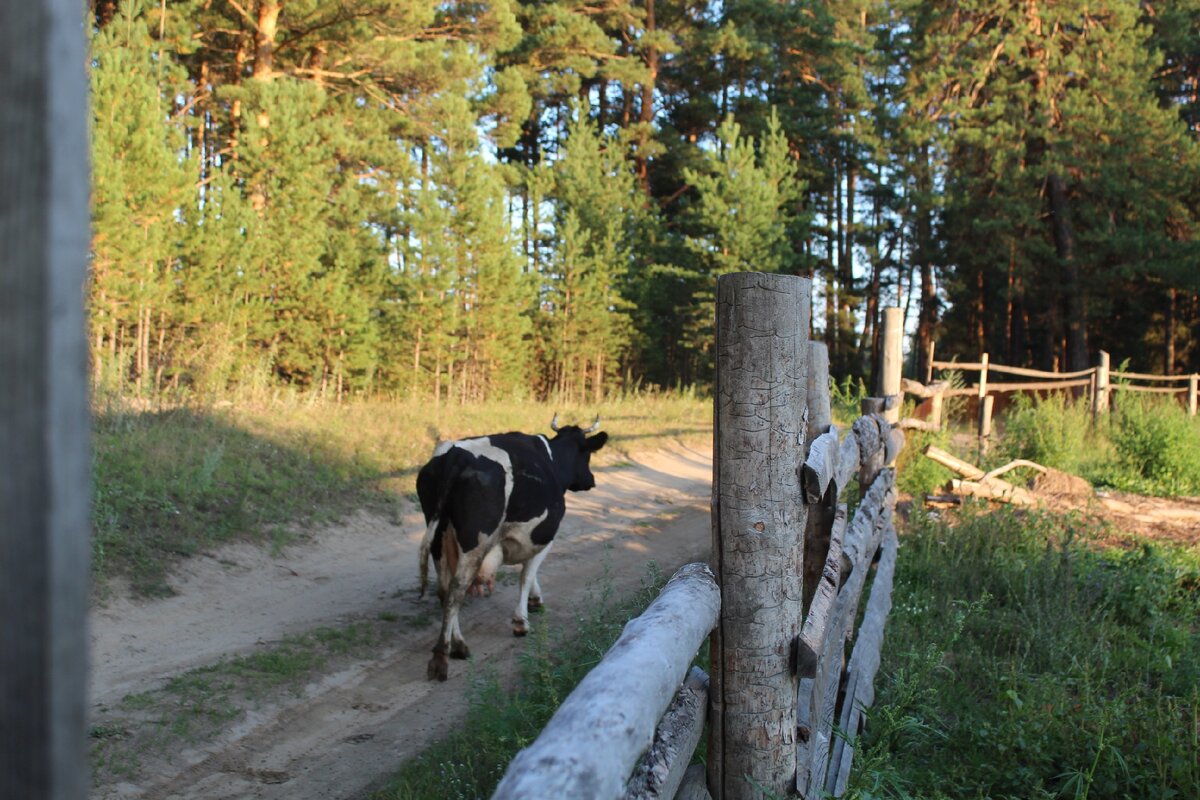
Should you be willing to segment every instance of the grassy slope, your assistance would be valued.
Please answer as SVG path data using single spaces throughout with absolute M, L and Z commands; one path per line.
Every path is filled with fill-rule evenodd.
M 481 406 L 432 406 L 428 403 L 365 401 L 341 405 L 282 400 L 212 409 L 180 408 L 155 412 L 133 411 L 118 406 L 97 413 L 94 425 L 94 570 L 101 587 L 114 575 L 125 575 L 140 594 L 169 594 L 167 574 L 177 559 L 237 537 L 285 543 L 299 525 L 317 524 L 364 505 L 383 507 L 413 493 L 416 472 L 438 440 L 511 430 L 546 432 L 556 410 L 563 422 L 590 421 L 597 411 L 612 438 L 597 458 L 598 464 L 615 463 L 635 451 L 681 441 L 699 444 L 711 442 L 711 403 L 691 396 L 640 396 L 608 401 L 595 408 L 554 408 L 536 403 L 499 402 Z
M 858 798 L 1200 798 L 1200 552 L 1145 547 L 1134 552 L 1102 551 L 1085 541 L 1090 533 L 1075 518 L 1013 512 L 982 513 L 969 509 L 954 527 L 917 512 L 903 541 L 877 696 L 849 795 Z

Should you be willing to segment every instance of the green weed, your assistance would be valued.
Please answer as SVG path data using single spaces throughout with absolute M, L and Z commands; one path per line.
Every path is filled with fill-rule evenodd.
M 1200 763 L 1197 759 L 1197 719 L 1200 712 L 1200 631 L 1194 626 L 1199 610 L 1200 553 L 1148 546 L 1132 552 L 1102 551 L 1088 541 L 1092 533 L 1079 518 L 1003 511 L 984 515 L 969 507 L 956 527 L 917 512 L 903 544 L 878 691 L 848 796 L 858 798 L 1184 798 L 1200 796 Z

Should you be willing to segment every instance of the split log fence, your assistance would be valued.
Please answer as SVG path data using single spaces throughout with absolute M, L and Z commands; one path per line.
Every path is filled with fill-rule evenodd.
M 1110 369 L 1110 354 L 1100 350 L 1097 366 L 1071 372 L 1054 372 L 990 363 L 989 353 L 983 353 L 978 362 L 939 361 L 934 359 L 934 348 L 931 343 L 928 354 L 925 384 L 905 378 L 899 381 L 899 390 L 930 401 L 930 411 L 926 420 L 908 419 L 900 421 L 901 427 L 934 430 L 941 429 L 944 398 L 959 396 L 972 396 L 978 399 L 977 431 L 981 442 L 985 447 L 990 436 L 994 396 L 999 393 L 1023 391 L 1072 391 L 1086 394 L 1095 418 L 1112 409 L 1112 392 L 1151 393 L 1173 395 L 1185 401 L 1189 415 L 1196 416 L 1200 397 L 1200 374 L 1180 375 L 1160 375 L 1114 370 Z M 945 380 L 933 381 L 933 370 L 979 373 L 975 384 L 952 388 Z M 1037 379 L 1032 381 L 990 381 L 990 373 Z
M 720 277 L 718 284 L 712 563 L 683 566 L 641 616 L 629 622 L 612 648 L 563 703 L 538 738 L 512 761 L 493 798 L 731 798 L 840 796 L 844 792 L 863 715 L 873 700 L 898 546 L 892 518 L 896 499 L 894 461 L 903 444 L 903 433 L 882 415 L 897 404 L 873 397 L 863 401 L 862 414 L 844 434 L 831 424 L 827 351 L 823 344 L 808 341 L 811 282 L 790 276 L 743 273 Z M 861 499 L 851 520 L 841 496 L 857 480 Z M 707 766 L 688 766 L 707 723 Z M 711 676 L 690 663 L 709 636 Z M 900 348 L 899 335 L 888 338 L 888 347 Z M 865 597 L 861 626 L 855 627 Z

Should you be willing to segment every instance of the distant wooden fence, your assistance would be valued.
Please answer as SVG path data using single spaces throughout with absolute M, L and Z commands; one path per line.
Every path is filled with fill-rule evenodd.
M 978 435 L 985 444 L 990 434 L 994 394 L 1018 391 L 1042 391 L 1083 390 L 1091 405 L 1094 417 L 1112 409 L 1112 392 L 1131 392 L 1175 395 L 1185 400 L 1188 413 L 1193 416 L 1197 415 L 1200 374 L 1169 376 L 1111 370 L 1109 353 L 1100 350 L 1097 366 L 1073 372 L 1054 372 L 989 363 L 989 353 L 983 353 L 978 362 L 939 361 L 934 359 L 932 345 L 926 361 L 929 365 L 924 384 L 907 379 L 901 381 L 900 390 L 932 402 L 927 420 L 906 419 L 901 422 L 902 427 L 937 430 L 941 427 L 943 398 L 958 396 L 975 396 L 979 400 Z M 932 380 L 933 370 L 951 370 L 979 374 L 975 384 L 952 389 L 946 382 Z M 1039 379 L 1032 381 L 990 381 L 990 373 Z M 1170 386 L 1144 385 L 1146 383 L 1187 384 Z
M 824 345 L 807 341 L 811 282 L 788 276 L 741 273 L 718 280 L 716 423 L 715 427 L 712 566 L 692 563 L 679 570 L 643 615 L 629 622 L 617 642 L 563 703 L 537 740 L 513 759 L 494 798 L 732 798 L 799 795 L 807 798 L 844 793 L 863 712 L 872 702 L 896 558 L 894 461 L 904 437 L 882 414 L 895 404 L 868 398 L 861 415 L 844 434 L 831 425 L 827 352 Z M 689 665 L 711 630 L 711 677 Z M 856 478 L 862 498 L 852 520 L 839 497 Z M 707 720 L 708 768 L 689 765 Z M 855 630 L 861 598 L 867 597 L 862 624 Z M 887 345 L 899 349 L 899 335 Z

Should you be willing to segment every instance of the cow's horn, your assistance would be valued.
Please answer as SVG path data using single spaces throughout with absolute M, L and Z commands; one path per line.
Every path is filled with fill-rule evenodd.
M 557 412 L 554 415 L 550 424 L 552 431 L 557 432 L 560 430 L 558 424 L 558 417 Z
M 599 429 L 600 425 L 600 416 L 598 413 L 592 425 L 584 431 L 585 434 L 589 434 L 594 432 Z

